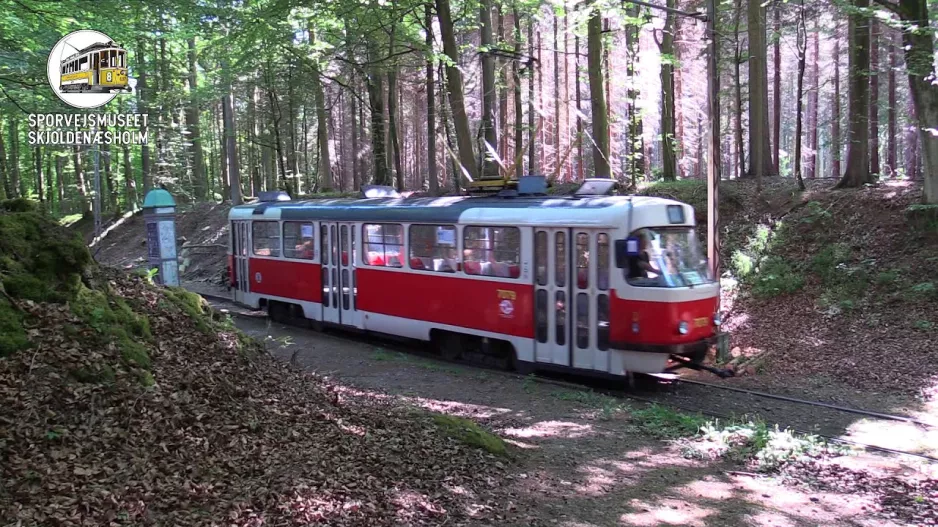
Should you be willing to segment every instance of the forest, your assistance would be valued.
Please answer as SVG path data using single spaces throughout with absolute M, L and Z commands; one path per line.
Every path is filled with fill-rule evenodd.
M 151 2 L 3 0 L 0 18 L 0 198 L 29 197 L 42 201 L 57 215 L 88 213 L 94 201 L 94 160 L 98 158 L 103 212 L 110 214 L 136 209 L 149 189 L 162 185 L 184 202 L 231 200 L 234 205 L 265 190 L 284 190 L 293 196 L 354 191 L 368 183 L 433 194 L 457 192 L 473 180 L 541 173 L 557 184 L 593 177 L 614 177 L 630 188 L 652 181 L 706 178 L 709 150 L 707 5 L 704 0 L 613 1 L 609 0 L 362 0 L 355 2 L 303 2 L 295 0 L 160 0 Z M 938 87 L 932 83 L 935 72 L 935 38 L 927 0 L 719 0 L 715 5 L 719 125 L 719 167 L 723 179 L 754 178 L 830 179 L 830 186 L 858 187 L 889 179 L 924 180 L 924 202 L 938 204 Z M 27 114 L 75 112 L 52 93 L 45 70 L 50 50 L 62 36 L 77 29 L 101 30 L 127 49 L 131 90 L 95 112 L 147 113 L 147 145 L 30 146 Z

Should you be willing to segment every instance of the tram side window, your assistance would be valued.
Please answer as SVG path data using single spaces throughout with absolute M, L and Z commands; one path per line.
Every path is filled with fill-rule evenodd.
M 369 266 L 402 267 L 401 259 L 403 255 L 403 227 L 399 224 L 363 224 L 363 246 L 365 254 L 365 261 Z
M 283 224 L 283 236 L 284 256 L 287 258 L 310 260 L 314 259 L 315 253 L 314 225 L 310 222 L 285 221 Z
M 457 246 L 456 227 L 451 225 L 412 225 L 409 229 L 409 235 L 410 267 L 413 269 L 452 273 L 455 272 L 458 253 Z
M 516 227 L 477 227 L 471 226 L 464 229 L 463 247 L 464 251 L 463 257 L 465 274 L 510 278 L 518 278 L 520 274 L 521 239 L 520 230 Z
M 252 225 L 253 253 L 258 256 L 280 257 L 280 229 L 279 222 L 275 221 L 255 221 Z

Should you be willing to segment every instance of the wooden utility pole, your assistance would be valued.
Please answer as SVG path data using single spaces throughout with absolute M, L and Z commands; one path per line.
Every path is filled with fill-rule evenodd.
M 710 146 L 708 154 L 707 189 L 708 201 L 708 223 L 707 227 L 708 237 L 708 259 L 714 279 L 719 281 L 720 275 L 719 234 L 719 219 L 718 214 L 720 171 L 720 144 L 719 77 L 717 57 L 718 49 L 718 35 L 716 31 L 716 0 L 707 0 L 707 33 L 709 38 L 708 69 L 708 95 L 710 127 Z

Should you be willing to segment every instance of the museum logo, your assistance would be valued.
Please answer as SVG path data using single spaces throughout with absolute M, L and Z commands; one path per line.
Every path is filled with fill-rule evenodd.
M 49 54 L 47 65 L 47 75 L 52 90 L 61 101 L 75 109 L 88 110 L 103 107 L 121 94 L 132 92 L 131 80 L 128 74 L 128 51 L 106 34 L 92 30 L 79 30 L 66 35 L 58 41 Z M 82 112 L 70 114 L 29 114 L 29 141 L 31 145 L 143 144 L 147 143 L 147 114 L 91 113 Z

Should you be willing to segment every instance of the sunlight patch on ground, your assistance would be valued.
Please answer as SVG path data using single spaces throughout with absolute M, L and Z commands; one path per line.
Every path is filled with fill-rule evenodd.
M 408 519 L 409 511 L 420 510 L 433 514 L 440 515 L 446 514 L 446 509 L 433 503 L 424 495 L 411 491 L 400 491 L 391 501 L 398 507 L 397 516 L 402 519 Z
M 748 516 L 747 519 L 750 525 L 761 527 L 795 527 L 796 525 L 791 519 L 782 514 L 768 511 L 764 511 L 757 514 Z
M 539 446 L 529 443 L 514 440 L 502 437 L 503 441 L 508 444 L 510 444 L 519 448 L 526 449 L 536 449 L 540 448 Z
M 578 470 L 585 473 L 585 481 L 576 486 L 577 492 L 592 496 L 600 496 L 605 494 L 611 490 L 616 484 L 620 482 L 620 478 L 616 474 L 609 470 L 594 466 L 582 467 Z
M 727 318 L 721 327 L 721 331 L 725 331 L 731 333 L 747 326 L 749 322 L 750 316 L 746 313 L 737 313 L 728 318 Z
M 712 500 L 725 500 L 733 497 L 734 491 L 733 485 L 725 482 L 715 481 L 711 478 L 705 478 L 705 479 L 692 482 L 675 490 L 690 499 L 701 498 Z
M 503 430 L 504 435 L 520 438 L 545 437 L 553 437 L 571 439 L 579 438 L 593 433 L 593 427 L 590 425 L 584 425 L 570 422 L 556 421 L 542 421 L 531 426 L 520 428 L 508 428 Z
M 484 419 L 493 417 L 511 412 L 513 410 L 506 408 L 498 408 L 455 401 L 445 401 L 416 397 L 406 397 L 401 397 L 402 400 L 415 404 L 432 411 L 449 414 L 461 417 Z
M 813 523 L 820 521 L 824 524 L 832 524 L 842 519 L 868 515 L 872 506 L 870 500 L 863 496 L 811 491 L 807 489 L 803 492 L 793 488 L 780 486 L 778 482 L 761 478 L 740 475 L 733 478 L 738 488 L 746 494 L 745 499 L 763 508 L 777 511 L 796 518 L 802 518 Z
M 655 504 L 646 503 L 640 500 L 631 500 L 630 506 L 639 512 L 622 514 L 619 520 L 620 525 L 639 526 L 678 525 L 685 526 L 704 527 L 706 523 L 704 519 L 716 513 L 715 509 L 702 507 L 698 505 L 674 499 L 664 499 Z
M 927 454 L 934 456 L 938 453 L 938 429 L 925 429 L 914 424 L 892 421 L 865 419 L 861 419 L 849 425 L 845 438 L 867 444 L 877 446 L 910 452 Z

